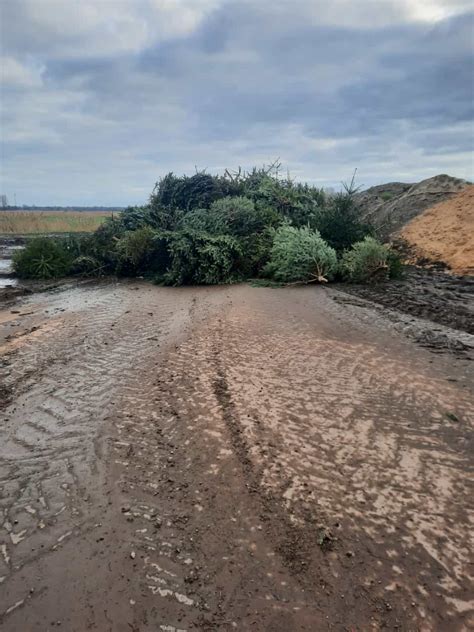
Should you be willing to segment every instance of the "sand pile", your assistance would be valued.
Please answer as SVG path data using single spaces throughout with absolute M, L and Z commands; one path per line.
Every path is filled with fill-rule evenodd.
M 466 187 L 458 194 L 426 210 L 407 224 L 398 235 L 407 242 L 415 258 L 423 258 L 447 264 L 452 271 L 459 273 L 474 274 L 474 185 Z
M 375 227 L 380 238 L 387 239 L 401 229 L 410 221 L 434 205 L 450 199 L 455 196 L 468 185 L 466 181 L 443 174 L 412 184 L 394 182 L 376 186 L 356 194 L 354 198 L 361 210 L 363 217 Z

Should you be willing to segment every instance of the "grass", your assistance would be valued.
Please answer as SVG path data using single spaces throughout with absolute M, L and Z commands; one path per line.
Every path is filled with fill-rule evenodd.
M 92 232 L 97 229 L 107 216 L 113 215 L 110 211 L 99 212 L 87 211 L 80 212 L 76 211 L 0 211 L 0 234 L 5 235 L 38 235 L 42 234 Z

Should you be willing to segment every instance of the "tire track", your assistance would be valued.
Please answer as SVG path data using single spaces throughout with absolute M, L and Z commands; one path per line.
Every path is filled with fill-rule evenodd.
M 245 288 L 164 289 L 135 282 L 107 287 L 88 287 L 43 298 L 30 324 L 39 328 L 7 343 L 6 377 L 14 396 L 0 419 L 0 621 L 6 631 L 47 629 L 57 619 L 71 632 L 91 630 L 215 630 L 248 629 L 282 631 L 369 629 L 465 630 L 470 624 L 470 528 L 474 514 L 470 484 L 472 469 L 472 398 L 469 363 L 420 351 L 369 308 L 337 304 L 324 288 L 273 290 Z
M 208 491 L 197 503 L 205 515 L 213 515 L 239 553 L 203 534 L 198 510 L 189 512 L 190 494 L 201 490 L 189 477 L 174 488 L 168 504 L 172 516 L 183 504 L 189 522 L 184 536 L 196 529 L 194 558 L 204 559 L 211 587 L 223 573 L 205 554 L 207 547 L 233 561 L 243 578 L 247 560 L 255 559 L 269 569 L 267 555 L 277 555 L 281 563 L 273 561 L 289 590 L 275 587 L 268 578 L 259 578 L 260 586 L 268 586 L 267 604 L 261 610 L 260 626 L 268 625 L 283 600 L 301 613 L 271 629 L 315 629 L 326 611 L 334 629 L 349 629 L 355 621 L 399 629 L 467 629 L 470 613 L 470 526 L 473 515 L 470 488 L 473 395 L 464 385 L 461 360 L 458 385 L 445 379 L 456 371 L 440 357 L 432 368 L 428 353 L 415 349 L 397 334 L 381 334 L 386 324 L 370 328 L 352 312 L 343 313 L 324 292 L 293 291 L 288 302 L 285 293 L 234 288 L 231 308 L 214 318 L 177 348 L 160 370 L 162 389 L 147 384 L 143 396 L 133 393 L 129 407 L 132 429 L 143 420 L 142 435 L 148 438 L 159 428 L 164 434 L 144 452 L 140 447 L 139 458 L 144 458 L 146 477 L 167 489 L 167 454 L 180 452 L 180 475 L 189 468 Z M 171 594 L 155 594 L 165 618 L 154 622 L 176 627 L 183 623 L 214 629 L 226 621 L 239 620 L 241 625 L 252 625 L 242 610 L 242 596 L 229 576 L 221 600 L 212 597 L 202 581 L 198 592 L 186 592 L 185 573 L 175 558 L 178 591 L 210 609 L 204 624 L 197 609 L 170 608 Z M 170 524 L 165 532 L 172 549 L 181 549 L 183 536 Z M 138 472 L 123 493 L 136 494 L 143 475 Z M 226 502 L 241 506 L 239 517 L 221 509 Z M 157 552 L 154 562 L 162 569 L 164 553 Z M 461 422 L 454 425 L 446 415 L 450 410 Z M 158 404 L 158 410 L 150 409 L 150 399 Z M 133 468 L 131 460 L 123 459 L 127 469 Z M 169 485 L 178 483 L 175 471 Z M 168 579 L 157 574 L 157 583 Z M 301 585 L 307 597 L 301 600 Z
M 8 591 L 9 580 L 23 571 L 24 567 L 62 545 L 65 539 L 70 537 L 71 524 L 76 538 L 100 519 L 94 510 L 103 492 L 98 484 L 97 451 L 103 449 L 100 444 L 106 419 L 111 415 L 118 394 L 134 378 L 158 345 L 166 344 L 184 325 L 191 297 L 184 293 L 178 296 L 164 292 L 147 296 L 150 285 L 119 288 L 80 290 L 73 301 L 68 293 L 54 297 L 53 305 L 59 306 L 77 302 L 80 307 L 55 326 L 53 339 L 47 327 L 30 342 L 27 337 L 17 349 L 14 362 L 16 370 L 12 378 L 19 385 L 14 402 L 3 411 L 0 427 L 0 538 L 4 553 L 0 571 L 4 599 L 0 600 L 0 612 L 6 612 L 16 597 Z M 135 303 L 137 290 L 148 300 L 137 307 Z M 150 339 L 156 340 L 151 347 Z

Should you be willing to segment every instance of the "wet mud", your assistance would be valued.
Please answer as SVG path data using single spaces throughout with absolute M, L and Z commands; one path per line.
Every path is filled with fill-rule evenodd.
M 341 286 L 344 291 L 367 299 L 381 305 L 461 331 L 474 335 L 474 277 L 457 275 L 433 269 L 424 269 L 413 267 L 408 267 L 404 278 L 399 281 L 390 281 L 389 283 L 360 286 L 345 285 Z
M 6 632 L 47 630 L 96 631 L 262 630 L 275 632 L 327 630 L 468 630 L 474 623 L 472 568 L 473 365 L 469 358 L 474 338 L 464 331 L 443 325 L 439 331 L 450 343 L 430 349 L 414 339 L 434 326 L 418 316 L 398 316 L 370 301 L 336 289 L 319 287 L 277 289 L 242 287 L 162 289 L 139 282 L 105 283 L 65 288 L 20 298 L 0 311 L 0 628 Z

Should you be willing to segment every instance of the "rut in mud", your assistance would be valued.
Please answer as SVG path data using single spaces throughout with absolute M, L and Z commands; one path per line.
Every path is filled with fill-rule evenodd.
M 364 301 L 353 304 L 335 289 L 317 288 L 274 290 L 241 286 L 220 288 L 164 289 L 142 283 L 92 284 L 29 297 L 0 313 L 2 338 L 0 450 L 0 627 L 7 632 L 64 629 L 69 631 L 228 630 L 463 630 L 473 624 L 472 579 L 472 371 L 468 353 L 432 353 L 405 335 L 403 321 L 397 326 Z M 462 348 L 468 350 L 473 338 L 463 333 Z M 411 321 L 422 330 L 430 324 Z

